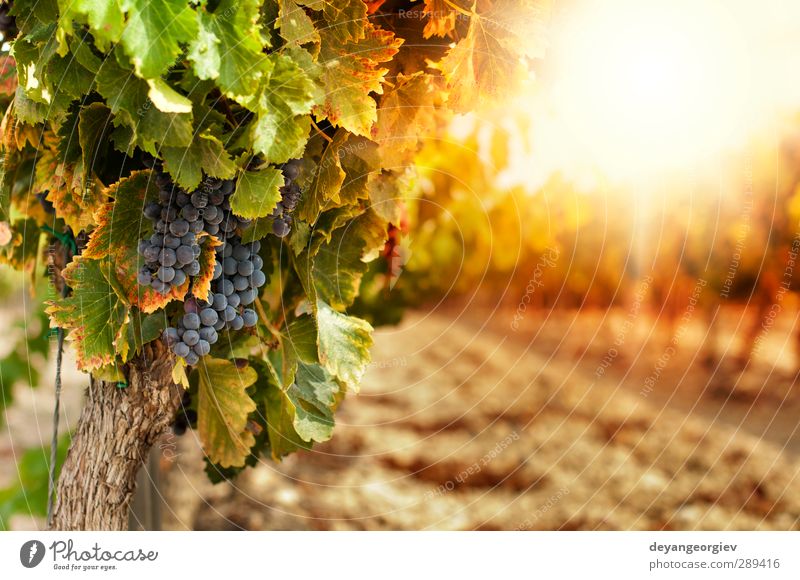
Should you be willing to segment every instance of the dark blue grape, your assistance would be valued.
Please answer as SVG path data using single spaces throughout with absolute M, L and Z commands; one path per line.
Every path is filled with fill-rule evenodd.
M 219 317 L 216 311 L 212 308 L 206 308 L 200 312 L 200 320 L 204 326 L 213 326 L 217 321 Z
M 165 283 L 169 283 L 172 282 L 175 276 L 175 269 L 171 267 L 165 266 L 161 266 L 157 271 L 157 275 L 160 280 Z
M 184 333 L 182 337 L 183 342 L 190 346 L 194 346 L 200 339 L 199 334 L 197 330 L 187 329 Z
M 173 286 L 180 286 L 184 284 L 187 278 L 187 276 L 182 269 L 175 270 L 175 275 L 172 281 Z
M 199 274 L 200 270 L 200 266 L 199 261 L 195 260 L 184 266 L 184 271 L 190 276 L 195 276 Z
M 251 283 L 255 288 L 259 288 L 263 286 L 266 282 L 266 275 L 260 270 L 255 270 L 250 278 Z
M 184 265 L 189 263 L 193 261 L 195 257 L 192 246 L 182 245 L 177 248 L 176 253 L 176 257 L 177 261 L 180 265 Z
M 222 317 L 226 322 L 232 321 L 237 315 L 235 310 L 231 305 L 227 306 L 223 312 Z
M 166 248 L 162 249 L 159 255 L 159 260 L 162 266 L 166 266 L 170 267 L 174 265 L 177 261 L 174 249 L 164 247 Z
M 183 326 L 187 329 L 192 330 L 196 330 L 200 328 L 201 322 L 201 318 L 197 313 L 193 312 L 189 312 L 184 315 L 182 319 Z
M 227 305 L 227 297 L 222 293 L 218 292 L 213 295 L 212 304 L 212 308 L 216 311 L 220 311 L 224 310 Z
M 171 327 L 165 329 L 162 334 L 162 336 L 166 343 L 171 346 L 175 344 L 180 341 L 180 336 L 177 329 Z
M 237 270 L 238 274 L 246 277 L 251 275 L 254 270 L 254 266 L 253 262 L 246 261 L 242 261 L 237 264 Z
M 215 344 L 218 339 L 218 335 L 217 331 L 213 327 L 213 325 L 207 326 L 200 329 L 199 333 L 201 340 L 205 340 L 210 344 Z
M 290 232 L 290 226 L 282 219 L 276 219 L 273 223 L 273 233 L 277 236 L 282 238 L 287 236 Z
M 238 295 L 240 298 L 240 304 L 246 306 L 250 305 L 255 301 L 257 294 L 255 289 L 251 288 L 238 293 Z
M 210 350 L 210 345 L 208 341 L 200 339 L 196 345 L 192 348 L 197 355 L 202 356 L 209 354 Z
M 230 330 L 236 331 L 241 330 L 244 326 L 243 317 L 237 314 L 232 320 L 228 322 Z
M 233 276 L 233 286 L 236 291 L 241 291 L 246 290 L 249 286 L 249 282 L 246 277 L 239 275 Z
M 151 284 L 152 277 L 150 271 L 145 268 L 141 268 L 137 274 L 137 280 L 140 285 L 147 286 Z
M 189 346 L 184 342 L 176 342 L 172 347 L 172 352 L 176 355 L 182 358 L 186 358 L 190 354 L 191 350 Z

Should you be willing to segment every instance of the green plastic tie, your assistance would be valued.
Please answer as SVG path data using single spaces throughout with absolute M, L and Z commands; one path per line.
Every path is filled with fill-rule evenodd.
M 49 226 L 43 224 L 42 229 L 48 232 L 70 248 L 73 255 L 77 254 L 77 247 L 74 240 L 70 235 L 57 232 Z

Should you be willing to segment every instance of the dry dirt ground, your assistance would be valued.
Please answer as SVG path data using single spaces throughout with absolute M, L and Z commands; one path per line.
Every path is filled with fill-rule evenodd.
M 743 374 L 723 363 L 709 371 L 694 363 L 702 327 L 684 332 L 674 354 L 658 365 L 671 337 L 641 320 L 632 330 L 624 325 L 625 313 L 552 313 L 545 316 L 529 314 L 516 332 L 508 326 L 513 314 L 452 307 L 437 312 L 411 313 L 400 327 L 379 330 L 361 394 L 348 399 L 341 408 L 333 441 L 275 464 L 267 461 L 228 484 L 210 485 L 202 472 L 202 457 L 194 434 L 164 440 L 162 458 L 163 525 L 167 529 L 489 529 L 799 529 L 800 508 L 797 420 L 800 410 L 792 369 L 796 364 L 777 330 L 772 334 L 773 362 L 755 361 Z M 651 390 L 642 390 L 646 378 L 657 376 Z M 609 349 L 621 342 L 616 355 Z

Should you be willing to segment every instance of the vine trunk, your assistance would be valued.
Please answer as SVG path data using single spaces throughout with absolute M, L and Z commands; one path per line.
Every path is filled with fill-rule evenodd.
M 128 526 L 128 512 L 135 488 L 136 475 L 146 458 L 151 447 L 172 422 L 181 401 L 182 389 L 172 382 L 171 374 L 172 364 L 167 350 L 160 340 L 147 345 L 128 365 L 128 382 L 126 388 L 120 388 L 117 383 L 93 380 L 58 481 L 57 496 L 50 530 L 125 530 Z

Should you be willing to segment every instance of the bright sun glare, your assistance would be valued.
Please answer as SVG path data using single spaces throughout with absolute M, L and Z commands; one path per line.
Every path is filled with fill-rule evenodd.
M 726 3 L 678 0 L 647 2 L 639 0 L 590 0 L 569 5 L 554 23 L 554 37 L 549 54 L 553 108 L 577 146 L 596 165 L 612 175 L 634 177 L 685 166 L 714 154 L 732 141 L 740 139 L 750 121 L 748 117 L 752 96 L 751 57 L 740 30 L 743 23 L 731 14 Z

